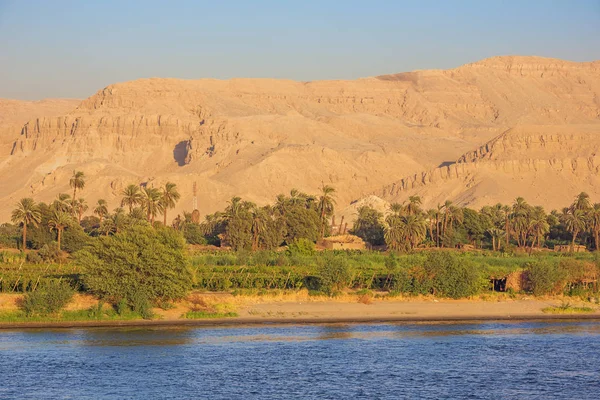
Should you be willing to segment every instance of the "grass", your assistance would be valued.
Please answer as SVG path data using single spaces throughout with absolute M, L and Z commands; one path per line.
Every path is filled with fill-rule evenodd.
M 36 315 L 28 316 L 22 311 L 10 311 L 0 312 L 0 323 L 48 322 L 74 322 L 97 321 L 124 321 L 142 319 L 142 316 L 134 312 L 130 312 L 119 314 L 112 308 L 102 308 L 101 310 L 97 307 L 92 307 L 85 310 L 78 310 L 70 311 L 64 310 L 56 314 L 50 315 Z
M 190 311 L 186 313 L 181 316 L 186 319 L 204 319 L 221 318 L 225 318 L 238 317 L 238 314 L 234 312 L 222 312 L 200 311 Z
M 575 306 L 571 306 L 571 304 L 567 302 L 560 305 L 561 306 L 547 307 L 541 310 L 545 313 L 554 314 L 580 314 L 591 313 L 596 311 L 594 308 L 585 306 L 579 307 Z

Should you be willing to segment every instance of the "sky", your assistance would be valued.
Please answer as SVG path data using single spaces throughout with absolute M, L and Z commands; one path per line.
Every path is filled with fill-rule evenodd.
M 0 98 L 31 100 L 46 98 L 86 98 L 111 83 L 151 77 L 169 77 L 189 79 L 211 78 L 226 79 L 234 77 L 281 78 L 308 81 L 324 79 L 349 79 L 421 69 L 445 69 L 497 55 L 533 55 L 579 61 L 600 60 L 600 0 L 503 0 L 341 1 L 314 0 L 248 1 L 137 1 L 133 0 L 77 1 L 49 0 L 44 1 L 0 0 Z

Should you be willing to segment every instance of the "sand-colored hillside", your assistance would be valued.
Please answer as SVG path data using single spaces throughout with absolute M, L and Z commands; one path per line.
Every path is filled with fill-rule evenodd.
M 411 192 L 422 193 L 431 204 L 447 195 L 466 204 L 511 200 L 515 191 L 534 202 L 554 206 L 557 194 L 540 190 L 555 186 L 555 181 L 575 183 L 558 187 L 567 199 L 583 188 L 594 193 L 595 168 L 546 168 L 541 175 L 519 168 L 498 167 L 499 162 L 511 163 L 515 156 L 519 163 L 529 160 L 567 160 L 593 156 L 588 137 L 594 138 L 600 125 L 600 62 L 580 63 L 532 57 L 498 57 L 446 71 L 420 71 L 349 81 L 300 82 L 262 79 L 204 80 L 148 79 L 111 85 L 82 102 L 76 109 L 58 116 L 34 117 L 16 131 L 14 144 L 0 156 L 0 220 L 6 219 L 12 206 L 20 197 L 31 196 L 47 201 L 68 188 L 68 177 L 74 169 L 83 170 L 89 178 L 83 194 L 90 203 L 103 196 L 113 207 L 117 205 L 120 190 L 128 183 L 146 182 L 158 186 L 170 179 L 179 185 L 183 197 L 173 215 L 192 206 L 192 182 L 199 183 L 199 208 L 203 214 L 223 207 L 227 199 L 236 194 L 262 204 L 295 187 L 313 193 L 323 182 L 338 188 L 338 206 L 342 210 L 352 201 L 374 193 L 388 200 L 401 200 Z M 506 132 L 522 132 L 505 136 L 508 145 L 502 159 L 487 160 L 503 171 L 502 175 L 492 168 L 471 182 L 445 180 L 438 185 L 405 185 L 400 181 L 455 161 Z M 520 136 L 575 135 L 585 135 L 570 142 L 569 146 L 539 147 L 532 156 Z M 461 162 L 449 168 L 473 168 L 473 162 Z

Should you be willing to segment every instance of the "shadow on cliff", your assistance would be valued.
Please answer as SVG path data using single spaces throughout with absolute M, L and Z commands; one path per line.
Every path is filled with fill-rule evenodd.
M 173 151 L 173 156 L 178 165 L 178 166 L 182 166 L 186 165 L 186 160 L 188 152 L 187 147 L 188 149 L 188 141 L 180 141 L 175 147 Z

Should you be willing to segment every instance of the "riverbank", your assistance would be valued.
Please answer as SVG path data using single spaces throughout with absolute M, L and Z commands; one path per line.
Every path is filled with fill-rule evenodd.
M 600 308 L 587 302 L 556 298 L 541 299 L 526 297 L 514 299 L 504 296 L 482 299 L 458 300 L 427 298 L 373 299 L 366 301 L 363 297 L 352 295 L 332 299 L 321 297 L 314 298 L 301 292 L 272 296 L 234 296 L 226 293 L 195 294 L 195 299 L 177 303 L 167 310 L 155 309 L 155 318 L 151 320 L 136 319 L 84 320 L 73 321 L 63 320 L 0 322 L 0 329 L 29 328 L 117 327 L 202 326 L 221 326 L 267 324 L 369 323 L 397 322 L 416 323 L 494 321 L 600 319 Z M 218 318 L 187 319 L 183 316 L 190 310 L 190 306 L 199 299 L 210 308 L 214 306 L 221 310 L 235 311 L 232 317 Z M 68 307 L 69 311 L 86 309 L 95 305 L 96 301 L 89 296 L 78 295 Z M 18 299 L 17 295 L 0 295 L 0 312 L 15 311 Z M 567 311 L 583 305 L 591 312 L 582 313 Z M 565 307 L 566 313 L 548 313 L 548 309 Z

